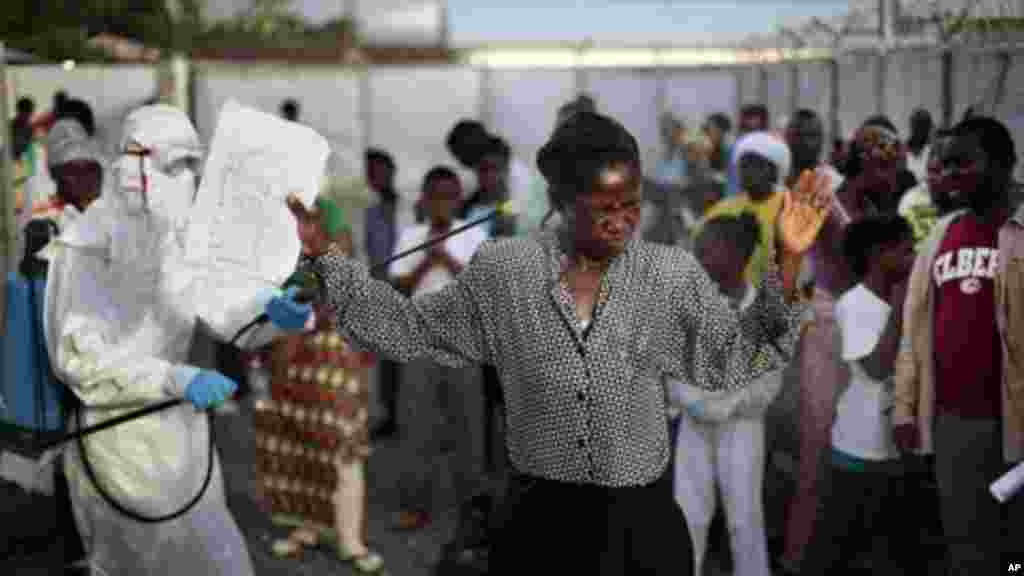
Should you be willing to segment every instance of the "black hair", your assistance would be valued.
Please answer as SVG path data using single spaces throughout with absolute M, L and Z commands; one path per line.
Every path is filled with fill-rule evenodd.
M 482 157 L 489 142 L 490 136 L 483 125 L 476 120 L 462 119 L 455 124 L 446 137 L 446 145 L 448 149 L 463 166 L 472 167 L 476 165 Z
M 740 116 L 755 115 L 760 116 L 765 122 L 765 127 L 767 127 L 770 119 L 770 114 L 766 105 L 759 103 L 752 103 L 742 107 L 740 111 Z
M 873 255 L 877 254 L 879 247 L 889 246 L 913 237 L 912 229 L 907 220 L 897 214 L 886 213 L 878 215 L 869 216 L 850 223 L 846 228 L 843 243 L 843 252 L 851 271 L 858 280 L 864 279 L 869 270 L 870 260 Z
M 441 165 L 431 168 L 425 175 L 422 185 L 422 194 L 424 198 L 428 194 L 435 182 L 443 180 L 452 180 L 459 181 L 459 178 L 455 171 L 447 166 Z
M 724 133 L 729 133 L 732 129 L 732 122 L 726 114 L 722 113 L 713 113 L 706 119 L 706 125 L 713 125 L 719 128 Z
M 500 137 L 493 135 L 489 137 L 488 143 L 481 158 L 489 156 L 498 156 L 506 161 L 510 158 L 511 150 L 506 141 Z
M 1010 172 L 1016 164 L 1017 158 L 1014 140 L 1005 125 L 994 118 L 982 116 L 973 116 L 956 125 L 952 131 L 955 138 L 970 136 L 975 136 L 978 140 L 980 147 L 986 154 L 990 162 Z
M 285 119 L 292 121 L 297 121 L 300 107 L 298 102 L 294 99 L 289 98 L 283 101 L 280 107 L 280 112 Z
M 383 150 L 375 148 L 371 148 L 366 151 L 365 158 L 366 165 L 368 165 L 374 162 L 379 162 L 384 164 L 392 171 L 396 170 L 396 166 L 393 158 L 390 154 Z
M 24 278 L 32 278 L 45 275 L 47 267 L 47 262 L 39 257 L 37 253 L 59 234 L 58 225 L 51 219 L 33 219 L 27 223 L 24 230 L 25 240 L 25 248 L 23 257 L 19 265 L 19 271 Z
M 756 215 L 748 211 L 733 215 L 718 215 L 705 222 L 699 234 L 698 243 L 701 238 L 712 237 L 727 239 L 736 248 L 745 263 L 749 261 L 761 240 L 761 225 Z
M 876 127 L 884 128 L 892 132 L 893 134 L 898 135 L 899 131 L 891 120 L 886 115 L 872 115 L 862 123 L 861 128 Z
M 396 170 L 396 166 L 394 160 L 390 154 L 383 150 L 375 148 L 371 148 L 366 150 L 365 159 L 367 170 L 370 165 L 376 162 L 384 164 L 393 175 L 386 184 L 386 189 L 376 191 L 385 203 L 395 202 L 398 198 L 398 193 L 394 186 L 394 174 Z
M 910 133 L 907 144 L 911 151 L 918 153 L 923 149 L 933 135 L 934 129 L 934 123 L 930 113 L 926 109 L 918 108 L 911 113 L 910 120 Z
M 548 194 L 553 209 L 557 210 L 574 202 L 578 196 L 589 194 L 601 171 L 612 164 L 623 163 L 630 165 L 639 177 L 641 163 L 637 140 L 616 120 L 600 114 L 588 112 L 578 112 L 557 128 L 547 143 L 542 147 L 537 156 L 537 165 L 548 184 Z
M 58 120 L 66 118 L 77 120 L 90 137 L 95 136 L 95 124 L 94 115 L 91 106 L 85 101 L 78 99 L 69 99 L 64 105 L 57 115 Z
M 589 94 L 581 93 L 574 99 L 562 105 L 558 110 L 557 115 L 560 117 L 570 117 L 579 112 L 597 113 L 596 101 Z
M 23 97 L 18 99 L 16 106 L 16 109 L 19 114 L 30 115 L 34 112 L 35 108 L 35 101 L 28 97 Z
M 810 121 L 815 121 L 820 123 L 821 121 L 820 115 L 815 111 L 805 108 L 801 108 L 796 111 L 790 121 L 790 125 L 794 125 L 799 122 Z

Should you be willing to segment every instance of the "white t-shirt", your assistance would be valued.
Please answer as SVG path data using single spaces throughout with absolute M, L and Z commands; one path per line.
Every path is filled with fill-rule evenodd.
M 836 418 L 832 428 L 832 447 L 845 454 L 865 460 L 887 460 L 899 457 L 893 441 L 888 413 L 892 403 L 892 391 L 887 383 L 875 380 L 865 372 L 860 362 L 875 349 L 888 321 L 891 307 L 861 283 L 843 294 L 836 304 L 836 318 L 841 337 L 841 358 L 848 364 L 850 371 L 850 385 L 839 398 Z
M 930 152 L 930 145 L 926 145 L 917 156 L 908 150 L 906 158 L 907 170 L 913 174 L 918 182 L 924 182 L 927 177 L 927 165 Z
M 463 266 L 467 264 L 481 244 L 487 240 L 486 231 L 479 225 L 447 238 L 444 244 L 450 255 Z M 449 269 L 440 265 L 434 265 L 423 277 L 413 291 L 413 297 L 439 290 L 451 282 L 454 278 Z M 404 228 L 394 249 L 396 254 L 412 248 L 428 240 L 430 236 L 430 224 L 422 224 Z M 412 273 L 427 256 L 428 250 L 422 250 L 394 261 L 389 266 L 389 276 L 398 277 Z M 452 230 L 467 223 L 461 220 L 454 220 L 451 226 Z

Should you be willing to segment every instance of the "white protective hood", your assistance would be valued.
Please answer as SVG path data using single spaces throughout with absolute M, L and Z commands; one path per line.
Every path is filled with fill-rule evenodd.
M 105 162 L 98 145 L 87 133 L 80 123 L 72 119 L 62 119 L 55 123 L 49 132 L 46 139 L 46 147 L 47 163 L 49 167 L 59 166 L 74 161 L 92 161 L 104 166 Z
M 120 155 L 113 163 L 108 177 L 104 179 L 104 191 L 100 199 L 84 214 L 68 226 L 59 241 L 66 246 L 96 250 L 106 253 L 106 257 L 126 265 L 151 270 L 169 257 L 170 244 L 181 238 L 196 191 L 195 172 L 189 167 L 170 175 L 163 172 L 171 167 L 181 166 L 184 159 L 200 160 L 201 152 L 198 136 L 186 115 L 179 109 L 164 104 L 139 108 L 127 117 L 119 147 L 122 152 L 131 141 L 148 150 L 148 156 Z

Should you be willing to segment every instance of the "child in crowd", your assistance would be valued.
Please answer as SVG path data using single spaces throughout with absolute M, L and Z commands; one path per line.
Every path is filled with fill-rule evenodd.
M 765 461 L 764 412 L 780 391 L 782 383 L 782 371 L 775 371 L 740 391 L 713 395 L 682 382 L 669 382 L 670 402 L 685 409 L 680 419 L 676 442 L 675 467 L 675 498 L 685 514 L 694 548 L 695 574 L 702 574 L 709 529 L 716 506 L 716 483 L 723 496 L 737 576 L 769 576 L 769 569 L 762 499 L 762 483 Z M 760 223 L 754 214 L 747 212 L 737 215 L 721 215 L 706 222 L 695 244 L 695 254 L 719 289 L 741 310 L 755 302 L 756 289 L 745 277 L 745 270 L 761 239 Z
M 406 455 L 398 482 L 400 509 L 394 528 L 401 530 L 419 530 L 431 525 L 434 494 L 441 459 L 447 450 L 454 453 L 451 469 L 457 499 L 460 503 L 476 492 L 482 477 L 483 440 L 472 422 L 482 418 L 483 402 L 480 368 L 476 367 L 455 368 L 441 365 L 426 359 L 417 359 L 402 366 L 398 407 L 401 422 L 400 441 Z M 391 262 L 389 272 L 392 280 L 402 291 L 415 297 L 445 289 L 469 262 L 477 250 L 487 239 L 487 232 L 480 225 L 453 236 L 431 248 Z M 403 231 L 395 248 L 397 254 L 463 225 L 456 215 L 462 196 L 461 182 L 453 170 L 442 165 L 430 170 L 424 178 L 421 203 L 425 210 L 427 221 Z
M 820 511 L 802 575 L 829 575 L 837 567 L 850 566 L 861 553 L 870 552 L 874 574 L 909 574 L 915 571 L 908 565 L 903 567 L 901 558 L 916 563 L 912 549 L 919 532 L 908 525 L 904 505 L 904 471 L 892 435 L 890 417 L 892 406 L 892 375 L 899 345 L 905 284 L 914 258 L 913 232 L 907 220 L 893 215 L 867 217 L 849 225 L 844 242 L 845 255 L 858 283 L 842 295 L 836 305 L 838 348 L 850 374 L 848 382 L 840 384 L 831 436 L 832 489 Z

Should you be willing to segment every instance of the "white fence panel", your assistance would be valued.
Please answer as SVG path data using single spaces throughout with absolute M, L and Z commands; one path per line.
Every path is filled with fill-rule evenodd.
M 877 113 L 879 109 L 876 92 L 876 80 L 877 56 L 873 54 L 858 54 L 847 54 L 839 60 L 840 82 L 839 80 L 840 102 L 839 120 L 842 132 L 841 138 L 849 139 L 855 130 L 869 117 Z
M 382 67 L 372 69 L 369 74 L 369 92 L 366 104 L 369 121 L 368 145 L 387 150 L 394 156 L 398 165 L 397 181 L 401 194 L 411 200 L 418 197 L 422 178 L 431 167 L 438 164 L 446 164 L 455 167 L 456 163 L 445 147 L 446 136 L 455 123 L 464 118 L 479 119 L 481 108 L 481 74 L 478 70 L 462 67 Z M 467 194 L 475 185 L 475 179 L 462 171 Z
M 687 71 L 673 70 L 668 72 L 665 82 L 665 103 L 667 110 L 684 119 L 689 130 L 699 130 L 708 116 L 714 113 L 724 113 L 732 117 L 739 106 L 739 87 L 735 73 L 730 70 L 706 71 Z
M 739 110 L 739 105 L 760 101 L 761 72 L 758 66 L 741 66 L 731 69 L 736 76 L 738 86 L 737 91 L 737 99 L 738 103 L 736 108 L 727 111 L 730 116 L 735 116 Z
M 888 57 L 885 82 L 886 113 L 904 137 L 909 137 L 909 117 L 916 108 L 928 110 L 936 124 L 942 123 L 942 111 L 941 57 L 937 53 L 920 51 L 892 52 Z
M 496 70 L 487 74 L 491 113 L 487 123 L 490 129 L 503 137 L 519 157 L 532 167 L 538 150 L 547 140 L 554 126 L 558 108 L 575 97 L 576 85 L 575 72 L 563 70 Z
M 792 82 L 793 66 L 789 64 L 772 64 L 766 66 L 763 78 L 762 95 L 763 100 L 761 103 L 765 104 L 769 111 L 771 128 L 777 128 L 779 121 L 789 117 L 792 112 L 793 95 L 792 90 Z
M 284 99 L 293 98 L 300 104 L 300 121 L 316 130 L 330 141 L 332 149 L 332 172 L 342 177 L 359 177 L 363 171 L 363 132 L 360 114 L 359 74 L 340 68 L 316 66 L 293 67 L 275 66 L 240 66 L 210 65 L 202 67 L 195 77 L 195 111 L 197 127 L 205 142 L 209 142 L 215 129 L 218 114 L 223 104 L 230 99 L 275 115 Z
M 808 109 L 817 113 L 821 121 L 825 132 L 824 137 L 825 146 L 824 150 L 826 154 L 832 148 L 829 144 L 832 140 L 830 115 L 832 94 L 831 85 L 831 65 L 827 62 L 806 62 L 798 65 L 797 71 L 798 77 L 798 95 L 797 104 L 799 109 Z
M 616 119 L 636 138 L 640 149 L 645 172 L 651 171 L 660 149 L 659 123 L 658 118 L 660 114 L 658 71 L 621 69 L 619 70 L 589 70 L 585 76 L 585 90 L 592 94 L 597 102 L 599 111 Z

